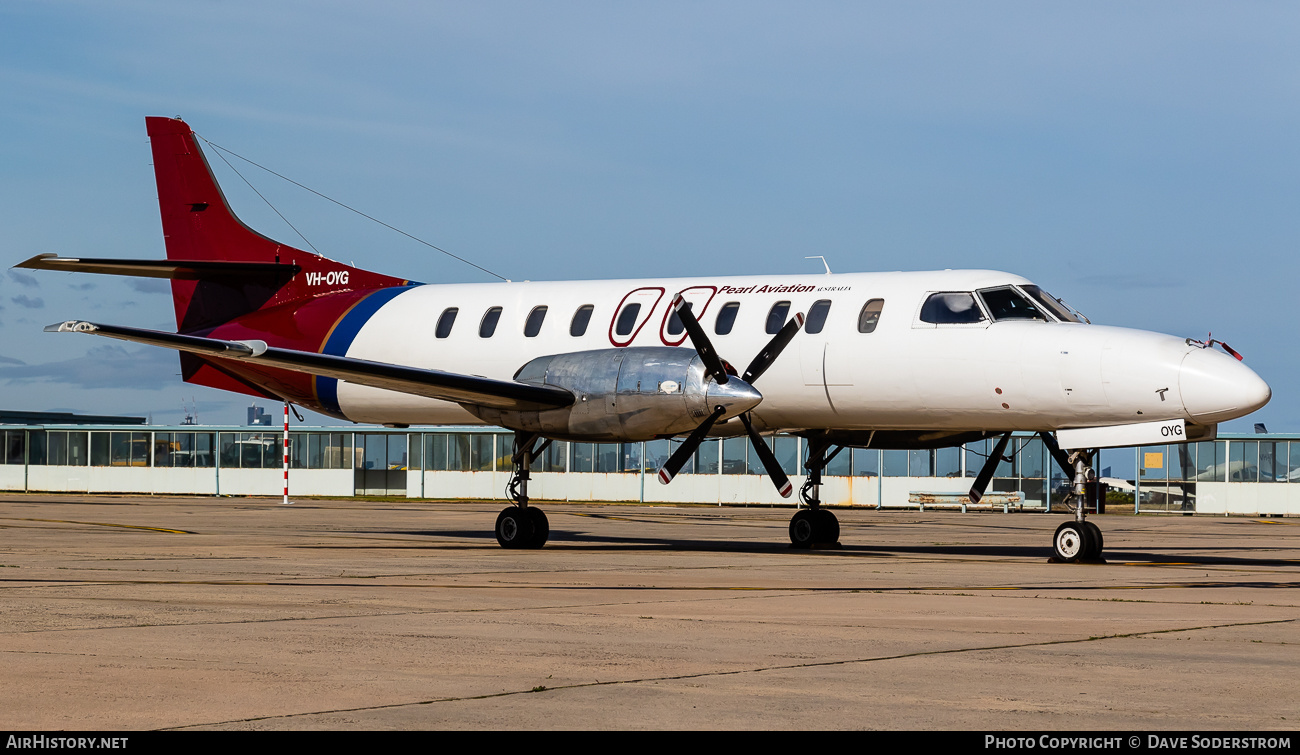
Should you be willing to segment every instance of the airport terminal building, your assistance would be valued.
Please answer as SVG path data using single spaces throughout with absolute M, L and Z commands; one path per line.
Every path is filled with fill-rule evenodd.
M 274 427 L 125 424 L 126 418 L 80 418 L 119 421 L 101 424 L 1 423 L 0 490 L 40 492 L 279 496 L 283 490 L 282 428 Z M 403 496 L 416 499 L 505 499 L 513 434 L 498 428 L 470 427 L 440 428 L 304 427 L 290 430 L 290 496 Z M 1300 516 L 1300 434 L 1226 434 L 1210 442 L 1102 450 L 1096 469 L 1109 486 L 1105 504 L 1142 513 Z M 779 498 L 745 437 L 707 440 L 671 485 L 660 485 L 654 473 L 677 444 L 666 440 L 632 443 L 553 443 L 534 464 L 530 495 L 541 500 L 783 505 L 794 507 L 797 497 Z M 875 508 L 958 507 L 994 443 L 982 440 L 957 449 L 915 450 L 843 449 L 827 467 L 821 499 L 829 505 Z M 999 465 L 989 491 L 984 503 L 986 508 L 1042 511 L 1061 499 L 1067 482 L 1036 435 L 1013 436 L 1014 460 Z M 779 435 L 768 439 L 785 472 L 798 482 L 807 444 L 798 437 Z

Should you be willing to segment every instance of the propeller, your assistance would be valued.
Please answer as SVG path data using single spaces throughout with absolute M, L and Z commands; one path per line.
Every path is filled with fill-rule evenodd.
M 974 504 L 979 502 L 984 494 L 995 472 L 997 465 L 1004 460 L 1004 453 L 1012 433 L 1005 433 L 999 439 L 977 476 L 968 495 L 970 500 Z
M 796 313 L 759 353 L 749 365 L 741 377 L 736 378 L 716 351 L 692 311 L 690 304 L 679 294 L 674 297 L 671 306 L 680 320 L 703 363 L 707 374 L 720 386 L 734 379 L 750 385 L 769 369 L 804 323 L 804 314 Z M 698 448 L 725 410 L 720 405 L 695 429 L 662 466 L 658 473 L 659 482 L 666 484 L 672 480 Z M 774 453 L 754 427 L 748 411 L 739 415 L 754 448 L 770 478 L 782 497 L 789 497 L 793 489 L 788 477 L 781 469 Z

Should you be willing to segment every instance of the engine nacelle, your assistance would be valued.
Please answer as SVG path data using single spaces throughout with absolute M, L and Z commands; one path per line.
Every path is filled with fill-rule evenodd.
M 753 387 L 733 376 L 724 386 L 707 377 L 704 366 L 694 349 L 665 347 L 632 347 L 561 354 L 537 358 L 524 365 L 514 378 L 517 382 L 558 386 L 573 392 L 575 404 L 557 410 L 517 411 L 465 406 L 481 420 L 515 430 L 531 431 L 550 437 L 583 441 L 639 441 L 691 432 L 720 405 L 726 409 L 719 422 L 754 408 L 763 398 Z

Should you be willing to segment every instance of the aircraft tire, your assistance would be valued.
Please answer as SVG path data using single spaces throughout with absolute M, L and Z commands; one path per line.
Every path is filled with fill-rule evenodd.
M 532 525 L 533 530 L 532 537 L 524 547 L 531 548 L 542 548 L 549 538 L 549 522 L 547 517 L 541 509 L 531 506 L 525 509 L 528 518 Z
M 1093 540 L 1090 529 L 1086 526 L 1074 521 L 1067 521 L 1058 526 L 1053 538 L 1053 549 L 1055 557 L 1062 562 L 1073 563 L 1083 558 L 1087 558 L 1092 549 Z
M 1091 521 L 1085 521 L 1084 524 L 1089 531 L 1091 538 L 1091 547 L 1089 553 L 1084 557 L 1092 559 L 1097 559 L 1101 557 L 1102 552 L 1104 545 L 1104 537 L 1099 527 Z
M 803 549 L 810 548 L 817 541 L 818 529 L 819 531 L 817 512 L 810 509 L 801 509 L 793 515 L 789 527 L 789 534 L 791 542 L 791 547 Z
M 832 511 L 825 509 L 818 509 L 816 513 L 817 515 L 817 525 L 816 542 L 824 544 L 832 544 L 839 542 L 840 525 L 836 516 Z
M 511 505 L 501 511 L 496 520 L 495 533 L 499 544 L 504 548 L 527 548 L 534 535 L 534 526 L 527 509 Z

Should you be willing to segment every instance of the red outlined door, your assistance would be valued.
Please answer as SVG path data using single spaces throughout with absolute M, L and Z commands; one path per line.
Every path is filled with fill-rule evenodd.
M 666 308 L 660 324 L 660 337 L 663 344 L 670 346 L 679 346 L 689 337 L 679 319 L 675 318 L 670 299 L 669 304 Z M 702 322 L 705 311 L 716 294 L 717 288 L 713 286 L 693 286 L 681 291 L 680 295 L 691 305 L 691 310 L 697 320 Z
M 633 290 L 623 297 L 611 320 L 608 333 L 610 341 L 615 347 L 623 347 L 630 344 L 649 320 L 665 291 L 663 287 L 646 287 Z

